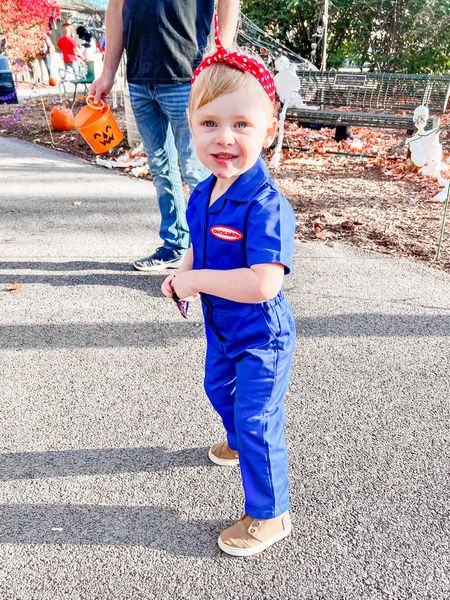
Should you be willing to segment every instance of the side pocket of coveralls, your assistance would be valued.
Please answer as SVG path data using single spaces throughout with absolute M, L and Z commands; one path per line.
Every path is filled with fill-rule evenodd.
M 289 346 L 292 342 L 292 336 L 295 340 L 296 335 L 295 328 L 295 323 L 290 306 L 284 299 L 283 301 L 268 309 L 264 309 L 263 312 L 267 327 L 273 336 L 277 341 L 277 346 L 281 349 Z
M 272 337 L 276 339 L 280 336 L 282 327 L 281 324 L 279 312 L 280 305 L 278 305 L 267 307 L 263 305 L 261 307 L 261 312 L 263 316 L 264 321 Z

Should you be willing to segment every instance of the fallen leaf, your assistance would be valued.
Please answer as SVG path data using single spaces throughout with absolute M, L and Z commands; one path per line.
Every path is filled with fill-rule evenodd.
M 326 229 L 322 229 L 319 227 L 315 227 L 315 236 L 320 239 L 327 239 L 327 236 L 328 238 L 330 234 Z
M 6 284 L 5 289 L 6 291 L 15 292 L 13 291 L 21 292 L 23 289 L 23 284 L 19 283 L 15 283 L 11 284 Z
M 341 227 L 344 229 L 353 230 L 355 229 L 355 223 L 353 219 L 349 219 L 341 223 Z
M 327 224 L 323 222 L 318 220 L 314 220 L 312 224 L 312 225 L 315 230 L 317 229 L 321 230 L 325 229 L 326 225 Z

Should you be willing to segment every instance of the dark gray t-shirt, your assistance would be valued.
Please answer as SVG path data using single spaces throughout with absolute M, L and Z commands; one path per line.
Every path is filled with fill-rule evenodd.
M 214 0 L 125 0 L 123 10 L 123 25 L 124 45 L 127 52 L 127 78 L 130 83 L 143 84 L 148 83 L 159 84 L 182 83 L 189 82 L 196 67 L 199 63 L 206 47 L 214 10 Z

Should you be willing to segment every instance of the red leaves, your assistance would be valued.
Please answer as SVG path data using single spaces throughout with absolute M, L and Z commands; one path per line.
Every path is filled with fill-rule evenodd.
M 2 0 L 0 4 L 0 28 L 6 36 L 7 44 L 7 53 L 13 65 L 17 61 L 28 62 L 37 56 L 41 50 L 44 37 L 48 30 L 49 21 L 50 17 L 58 17 L 60 13 L 58 6 L 52 0 Z

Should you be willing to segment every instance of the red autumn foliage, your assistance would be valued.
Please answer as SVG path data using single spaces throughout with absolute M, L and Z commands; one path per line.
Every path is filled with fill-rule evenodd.
M 0 31 L 6 38 L 6 52 L 12 64 L 28 63 L 39 55 L 42 48 L 45 35 L 49 30 L 49 21 L 52 17 L 56 20 L 60 15 L 59 7 L 51 0 L 0 0 Z

